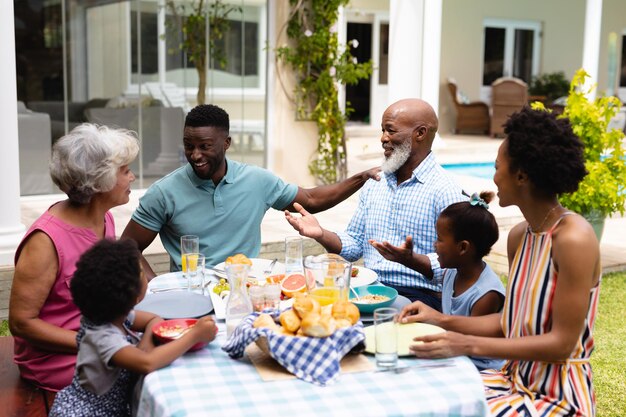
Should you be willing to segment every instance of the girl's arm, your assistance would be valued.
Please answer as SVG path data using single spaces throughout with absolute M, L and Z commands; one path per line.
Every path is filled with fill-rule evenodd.
M 495 291 L 490 291 L 485 294 L 473 304 L 470 313 L 471 316 L 481 316 L 490 314 L 497 313 L 502 309 L 504 298 L 501 294 Z
M 163 345 L 159 346 L 148 352 L 134 346 L 127 346 L 121 349 L 112 356 L 111 362 L 114 366 L 130 370 L 137 373 L 146 374 L 166 366 L 182 355 L 195 344 L 199 342 L 208 342 L 213 341 L 217 333 L 217 328 L 212 318 L 208 316 L 202 318 L 187 332 L 183 334 L 180 338 Z M 151 333 L 148 335 L 144 333 L 144 337 L 153 337 Z
M 436 325 L 450 331 L 461 332 L 467 334 L 494 337 L 504 337 L 500 321 L 501 317 L 501 313 L 497 313 L 486 315 L 473 317 L 452 315 L 446 315 L 435 310 L 420 301 L 416 301 L 403 308 L 399 315 L 399 321 L 402 323 L 422 322 Z
M 34 232 L 28 239 L 23 247 L 16 264 L 12 285 L 9 306 L 9 325 L 11 333 L 24 339 L 34 346 L 47 351 L 54 352 L 75 354 L 77 350 L 76 339 L 76 332 L 58 327 L 39 318 L 40 312 L 46 301 L 56 281 L 59 267 L 57 253 L 54 245 L 50 238 L 43 232 Z
M 152 327 L 157 323 L 164 321 L 161 317 L 155 314 L 143 311 L 135 310 L 135 319 L 131 328 L 133 331 L 140 331 L 144 333 L 140 342 L 137 346 L 138 348 L 146 351 L 150 351 L 155 347 L 152 335 Z
M 545 334 L 514 338 L 502 338 L 498 339 L 465 335 L 454 332 L 416 338 L 427 343 L 411 346 L 412 351 L 419 357 L 443 357 L 459 355 L 484 356 L 499 358 L 552 362 L 564 361 L 569 358 L 581 335 L 589 306 L 591 288 L 598 283 L 600 272 L 600 262 L 598 242 L 592 229 L 585 220 L 578 216 L 566 216 L 553 234 L 553 245 L 552 250 L 553 262 L 558 271 L 559 275 L 552 304 L 551 325 L 550 331 Z

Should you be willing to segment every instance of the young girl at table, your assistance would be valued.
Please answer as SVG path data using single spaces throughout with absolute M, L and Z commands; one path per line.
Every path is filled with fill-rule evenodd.
M 505 289 L 497 274 L 483 260 L 499 237 L 498 226 L 494 216 L 488 209 L 488 204 L 494 197 L 494 192 L 483 192 L 479 195 L 474 193 L 469 201 L 454 203 L 442 211 L 436 223 L 437 239 L 434 244 L 436 253 L 426 255 L 413 253 L 412 237 L 408 237 L 403 245 L 396 247 L 386 242 L 370 242 L 385 259 L 398 262 L 432 279 L 442 280 L 442 310 L 444 314 L 468 316 L 480 316 L 499 312 L 503 305 Z M 479 357 L 471 357 L 478 370 L 489 369 L 500 369 L 505 362 L 501 360 Z
M 82 315 L 80 328 L 77 335 L 78 351 L 75 373 L 71 384 L 57 394 L 49 416 L 129 416 L 131 394 L 138 375 L 145 374 L 168 365 L 197 342 L 214 340 L 217 330 L 213 320 L 207 317 L 200 319 L 195 326 L 178 339 L 156 348 L 152 343 L 151 326 L 163 319 L 151 313 L 132 310 L 145 295 L 147 283 L 140 265 L 140 254 L 133 240 L 118 241 L 102 240 L 81 256 L 71 284 L 71 294 Z M 137 331 L 144 331 L 143 336 Z

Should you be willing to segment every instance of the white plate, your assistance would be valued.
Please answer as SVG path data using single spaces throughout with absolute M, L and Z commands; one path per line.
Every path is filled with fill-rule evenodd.
M 213 293 L 213 289 L 217 283 L 212 281 L 207 287 L 206 291 L 207 290 L 210 296 L 210 298 L 213 304 L 215 317 L 219 320 L 225 320 L 225 312 L 226 302 L 227 298 L 223 298 L 214 292 Z
M 400 312 L 403 307 L 411 303 L 411 302 L 406 296 L 398 295 L 395 301 L 388 308 L 397 308 Z M 361 313 L 360 320 L 364 323 L 369 323 L 374 321 L 373 313 Z
M 249 272 L 249 275 L 257 279 L 263 279 L 267 275 L 272 275 L 283 274 L 285 271 L 285 267 L 283 263 L 277 262 L 274 266 L 270 274 L 265 274 L 263 270 L 267 269 L 272 261 L 271 259 L 251 258 L 252 266 Z M 224 272 L 220 272 L 225 270 L 225 264 L 226 263 L 222 262 L 214 266 L 217 271 L 213 271 L 217 276 L 222 278 L 226 278 L 226 274 Z M 211 272 L 211 269 L 206 269 L 210 272 Z
M 361 266 L 353 266 L 359 269 L 359 274 L 355 277 L 351 277 L 350 282 L 351 287 L 359 287 L 369 285 L 373 283 L 377 280 L 378 276 L 376 272 L 368 268 Z M 320 284 L 324 283 L 318 280 Z
M 203 295 L 186 291 L 170 291 L 172 292 L 154 293 L 148 293 L 142 301 L 134 307 L 135 309 L 150 312 L 158 315 L 165 319 L 190 318 L 197 318 L 209 314 L 213 309 L 213 305 L 210 298 Z
M 400 324 L 398 328 L 398 356 L 410 356 L 409 346 L 419 342 L 412 341 L 415 337 L 445 332 L 445 330 L 437 326 L 424 323 L 411 323 L 407 324 Z M 364 332 L 366 337 L 365 342 L 366 346 L 365 351 L 369 353 L 375 354 L 375 326 L 364 327 Z

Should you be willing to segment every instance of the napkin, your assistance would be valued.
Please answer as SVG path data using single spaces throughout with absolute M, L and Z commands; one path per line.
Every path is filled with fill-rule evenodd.
M 233 358 L 237 359 L 242 357 L 247 346 L 255 341 L 261 336 L 266 338 L 270 354 L 280 365 L 299 378 L 316 385 L 325 386 L 335 382 L 340 372 L 340 361 L 351 349 L 365 339 L 362 322 L 359 322 L 353 326 L 336 330 L 333 335 L 323 338 L 284 336 L 266 328 L 253 328 L 253 322 L 260 313 L 252 313 L 241 322 L 222 349 Z M 277 318 L 278 310 L 271 314 Z
M 297 377 L 289 372 L 270 356 L 253 343 L 246 348 L 245 353 L 257 370 L 262 380 L 267 382 L 284 380 L 289 379 L 294 379 Z M 376 369 L 375 363 L 362 354 L 348 354 L 340 360 L 341 374 L 348 373 L 354 373 L 372 371 Z

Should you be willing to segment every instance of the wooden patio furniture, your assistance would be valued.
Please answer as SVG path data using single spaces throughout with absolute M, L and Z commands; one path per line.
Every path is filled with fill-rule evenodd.
M 449 78 L 447 83 L 456 111 L 456 123 L 453 131 L 456 134 L 462 132 L 469 132 L 485 134 L 489 134 L 489 125 L 490 121 L 489 108 L 487 104 L 481 101 L 468 102 L 468 100 L 464 100 L 457 86 L 456 81 Z
M 492 138 L 500 135 L 504 135 L 504 129 L 503 125 L 511 114 L 520 110 L 528 103 L 528 88 L 526 83 L 520 79 L 512 77 L 503 77 L 496 80 L 492 83 L 491 99 L 492 103 L 491 127 L 490 131 Z

